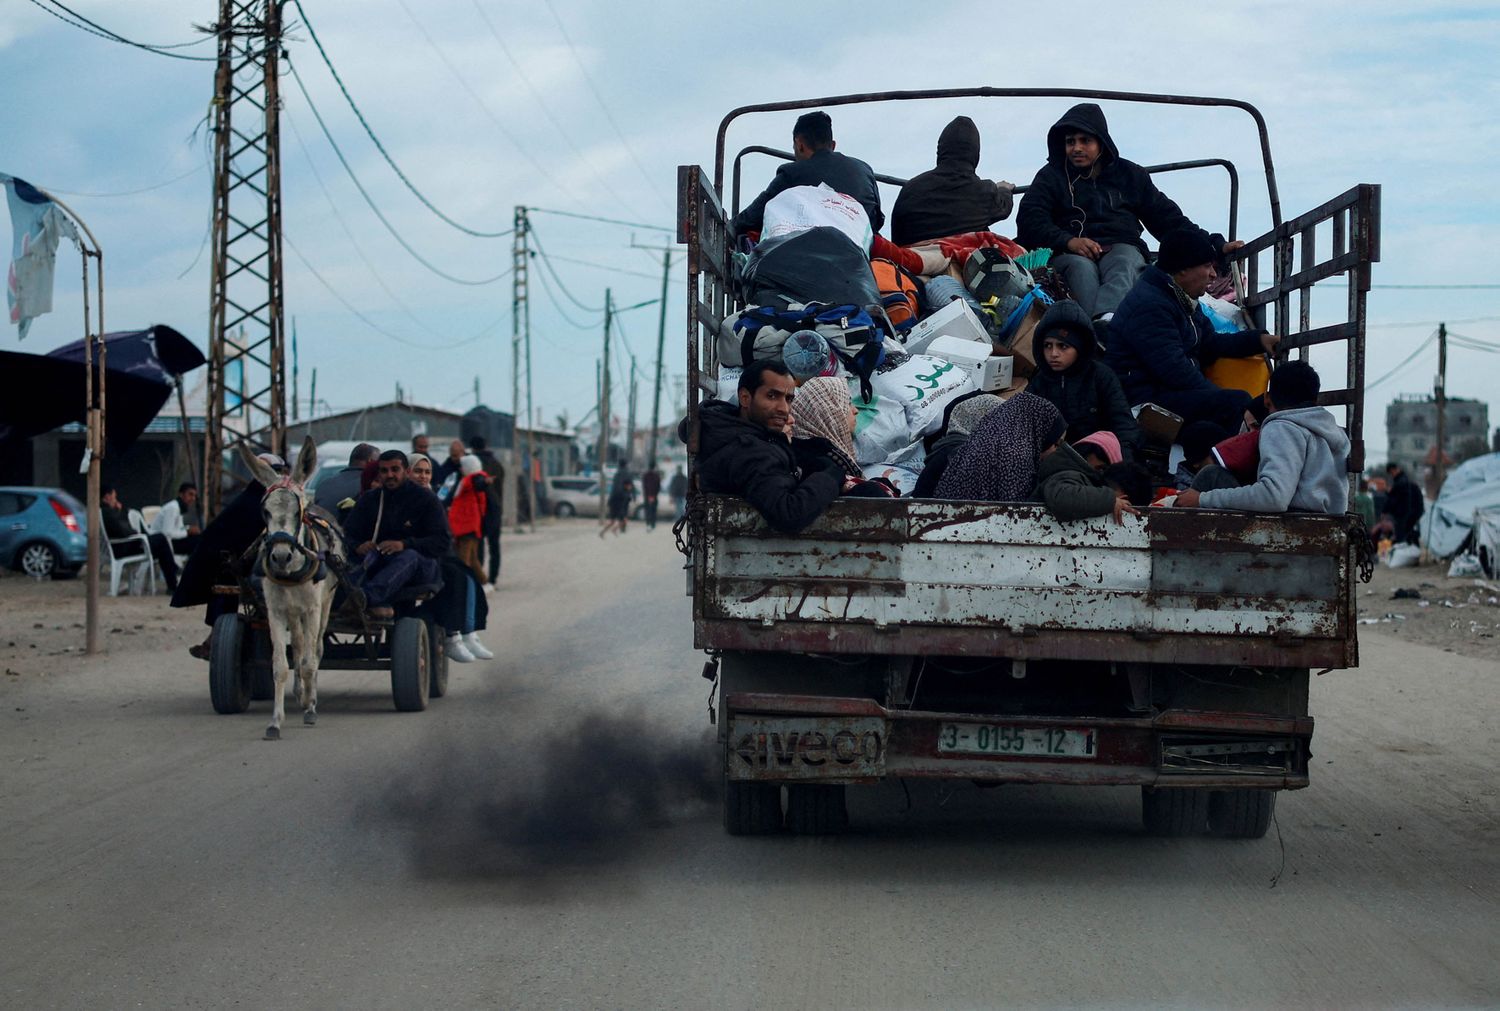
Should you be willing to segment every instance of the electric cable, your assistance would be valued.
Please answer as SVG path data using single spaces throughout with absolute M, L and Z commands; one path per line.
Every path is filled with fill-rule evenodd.
M 311 39 L 347 102 L 377 150 L 411 193 L 430 211 L 450 226 L 466 234 L 482 238 L 501 238 L 510 236 L 514 229 L 492 232 L 473 229 L 456 221 L 437 208 L 410 180 L 395 162 L 374 132 L 342 80 L 309 20 L 300 0 L 293 0 Z M 297 83 L 302 88 L 300 78 Z
M 293 62 L 286 60 L 287 66 L 291 71 L 292 77 L 324 135 L 351 179 L 371 209 L 401 246 L 416 260 L 436 275 L 457 284 L 468 286 L 484 286 L 500 280 L 509 275 L 513 268 L 508 268 L 489 278 L 473 280 L 461 278 L 448 273 L 430 262 L 419 253 L 404 239 L 387 218 L 358 179 L 313 102 Z
M 563 294 L 576 306 L 583 311 L 591 313 L 600 313 L 604 311 L 603 307 L 590 306 L 583 302 L 569 290 L 551 263 L 537 232 L 533 225 L 528 233 L 533 242 L 546 270 L 551 273 Z
M 1412 362 L 1425 350 L 1437 340 L 1437 332 L 1433 331 L 1410 355 L 1394 368 L 1375 380 L 1366 383 L 1364 388 L 1366 392 L 1380 385 L 1393 377 L 1404 369 Z
M 589 221 L 664 232 L 670 234 L 675 234 L 677 229 L 658 225 L 629 221 L 603 216 L 529 206 L 525 209 L 530 213 L 540 213 L 572 218 Z
M 197 56 L 172 52 L 174 50 L 200 44 L 213 38 L 207 34 L 201 39 L 190 42 L 166 45 L 156 45 L 137 42 L 112 31 L 74 11 L 56 0 L 49 0 L 53 7 L 47 6 L 39 0 L 30 0 L 35 6 L 66 24 L 103 39 L 171 58 L 196 62 L 217 62 L 217 56 Z
M 541 281 L 543 290 L 559 315 L 566 323 L 577 329 L 585 331 L 592 331 L 598 327 L 598 321 L 580 322 L 572 318 L 563 307 L 553 290 L 551 284 L 548 280 L 546 271 L 542 271 L 538 275 Z
M 62 195 L 85 198 L 111 198 L 137 195 L 165 188 L 195 175 L 207 167 L 207 163 L 197 165 L 183 173 L 172 178 L 149 186 L 124 191 L 108 192 L 93 192 L 71 191 L 54 187 L 48 187 L 48 191 Z

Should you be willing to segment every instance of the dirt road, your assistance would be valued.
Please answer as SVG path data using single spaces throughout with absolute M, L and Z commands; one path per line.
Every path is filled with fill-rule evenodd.
M 1144 838 L 1134 790 L 952 787 L 870 788 L 850 795 L 855 834 L 837 839 L 735 839 L 722 834 L 705 736 L 708 686 L 692 648 L 682 573 L 665 528 L 600 543 L 585 522 L 507 541 L 503 592 L 493 599 L 495 661 L 454 667 L 450 695 L 422 714 L 395 714 L 382 675 L 334 672 L 322 679 L 319 725 L 305 729 L 292 711 L 282 742 L 260 741 L 266 704 L 239 718 L 211 713 L 205 667 L 182 650 L 203 634 L 196 616 L 166 611 L 162 598 L 106 601 L 108 656 L 86 659 L 65 650 L 81 636 L 81 587 L 0 579 L 0 1004 L 13 1007 L 138 1005 L 627 1007 L 1119 1005 L 1494 1005 L 1500 998 L 1499 665 L 1361 628 L 1365 666 L 1316 680 L 1313 788 L 1281 797 L 1277 832 L 1257 843 Z

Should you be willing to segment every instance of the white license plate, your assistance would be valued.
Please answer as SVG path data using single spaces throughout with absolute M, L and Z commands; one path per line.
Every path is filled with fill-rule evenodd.
M 1031 727 L 974 723 L 945 723 L 940 726 L 938 748 L 940 753 L 1095 759 L 1097 755 L 1097 739 L 1095 730 L 1081 730 L 1050 727 Z

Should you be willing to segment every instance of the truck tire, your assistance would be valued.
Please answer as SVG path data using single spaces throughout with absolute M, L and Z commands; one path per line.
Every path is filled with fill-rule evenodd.
M 1202 833 L 1207 826 L 1209 791 L 1189 788 L 1164 788 L 1142 787 L 1142 805 L 1143 823 L 1147 834 L 1159 837 L 1185 837 Z
M 846 788 L 842 785 L 812 784 L 790 784 L 787 788 L 787 802 L 786 823 L 788 830 L 797 835 L 828 835 L 842 833 L 849 827 L 846 803 Z
M 430 685 L 431 659 L 428 641 L 428 627 L 425 621 L 414 617 L 403 617 L 396 621 L 390 634 L 391 684 L 394 705 L 399 712 L 423 711 L 428 704 Z
M 1247 839 L 1259 839 L 1264 837 L 1270 824 L 1275 807 L 1276 791 L 1260 789 L 1235 789 L 1211 792 L 1208 801 L 1207 816 L 1209 831 L 1215 836 L 1222 838 Z
M 726 780 L 724 796 L 724 824 L 726 832 L 731 835 L 764 835 L 778 833 L 782 827 L 782 812 L 779 784 L 773 784 Z
M 449 660 L 445 647 L 446 635 L 435 626 L 429 625 L 428 632 L 430 647 L 430 659 L 429 698 L 441 698 L 446 694 L 449 671 Z
M 216 713 L 227 715 L 243 713 L 248 709 L 250 698 L 250 686 L 243 659 L 246 624 L 239 614 L 224 614 L 217 618 L 212 629 L 209 674 L 211 702 Z

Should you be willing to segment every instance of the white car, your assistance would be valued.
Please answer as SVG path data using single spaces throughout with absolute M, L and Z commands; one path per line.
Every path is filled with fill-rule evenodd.
M 597 477 L 584 475 L 549 476 L 545 480 L 547 501 L 552 514 L 561 518 L 576 516 L 597 518 L 600 514 L 599 485 Z M 639 499 L 632 506 L 630 517 L 638 521 L 643 517 L 643 504 Z

